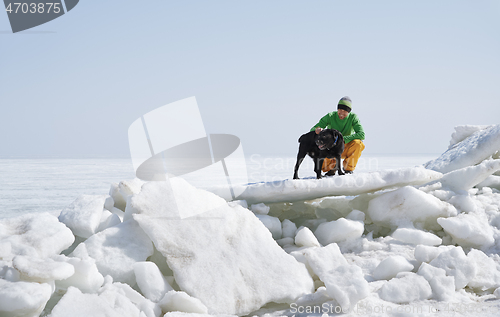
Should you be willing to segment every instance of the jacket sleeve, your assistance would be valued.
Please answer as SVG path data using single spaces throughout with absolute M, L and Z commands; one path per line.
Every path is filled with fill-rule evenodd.
M 324 129 L 330 124 L 329 119 L 329 114 L 323 116 L 318 123 L 311 128 L 310 131 L 314 131 L 317 127 L 320 127 Z
M 348 136 L 346 136 L 344 137 L 344 141 L 346 144 L 355 139 L 363 140 L 365 139 L 365 135 L 364 130 L 362 126 L 358 117 L 356 115 L 354 119 L 353 117 L 353 127 L 354 133 Z

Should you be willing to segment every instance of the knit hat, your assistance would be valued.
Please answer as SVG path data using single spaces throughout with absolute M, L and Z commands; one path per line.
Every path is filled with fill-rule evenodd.
M 341 109 L 346 111 L 349 112 L 352 110 L 352 103 L 351 99 L 347 96 L 341 98 L 338 104 L 338 109 Z

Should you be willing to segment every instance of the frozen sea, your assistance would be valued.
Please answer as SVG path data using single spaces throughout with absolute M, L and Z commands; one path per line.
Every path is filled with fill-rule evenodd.
M 130 159 L 0 159 L 0 218 L 11 217 L 27 213 L 48 212 L 57 216 L 61 210 L 81 194 L 96 195 L 105 195 L 109 193 L 110 184 L 134 178 L 134 171 Z M 249 183 L 274 181 L 292 178 L 295 161 L 295 157 L 283 157 L 254 154 L 246 157 L 246 165 Z M 361 173 L 415 166 L 423 164 L 439 156 L 439 154 L 414 154 L 412 155 L 363 155 L 358 162 L 356 173 Z M 314 177 L 313 162 L 310 158 L 306 158 L 299 169 L 300 178 Z

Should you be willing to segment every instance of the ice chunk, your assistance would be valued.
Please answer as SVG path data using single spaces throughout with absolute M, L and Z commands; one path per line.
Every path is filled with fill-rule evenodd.
M 137 178 L 135 178 L 136 179 L 122 181 L 119 183 L 118 188 L 119 193 L 120 193 L 125 201 L 127 201 L 128 197 L 138 193 L 141 191 L 141 187 L 144 183 L 143 181 Z
M 140 310 L 140 316 L 153 317 L 161 315 L 161 308 L 156 304 L 149 300 L 145 298 L 128 284 L 120 283 L 116 283 L 106 282 L 102 288 L 98 292 L 100 297 L 107 301 L 112 305 L 116 305 L 115 302 L 125 302 L 129 307 L 133 308 L 132 304 Z
M 113 197 L 109 196 L 107 196 L 104 203 L 104 208 L 109 211 L 112 211 L 113 208 L 115 208 L 114 205 L 114 201 Z
M 304 246 L 305 247 L 320 247 L 320 244 L 310 229 L 306 227 L 300 227 L 302 228 L 297 231 L 297 233 L 295 237 L 295 244 L 300 247 Z
M 288 303 L 313 290 L 313 281 L 303 264 L 298 262 L 279 247 L 265 226 L 249 210 L 237 205 L 230 206 L 221 198 L 207 192 L 194 188 L 182 179 L 176 178 L 169 181 L 179 195 L 183 193 L 190 197 L 173 197 L 162 182 L 151 182 L 143 185 L 141 192 L 130 200 L 137 213 L 133 216 L 153 241 L 156 247 L 165 257 L 181 290 L 201 300 L 211 314 L 248 314 L 269 302 Z M 174 207 L 171 203 L 176 199 L 182 199 L 186 202 L 185 209 L 196 208 L 196 204 L 201 196 L 205 206 L 215 206 L 210 210 L 195 217 L 180 219 L 164 216 L 171 214 Z
M 351 308 L 360 300 L 368 296 L 369 290 L 368 283 L 364 278 L 361 268 L 354 265 L 349 265 L 336 243 L 332 243 L 324 247 L 313 247 L 294 252 L 294 256 L 299 257 L 301 254 L 313 273 L 317 275 L 325 284 L 328 294 L 338 302 L 345 311 Z
M 104 208 L 104 204 L 107 197 L 106 195 L 80 195 L 78 198 L 62 210 L 59 216 L 59 220 L 72 230 L 75 235 L 84 238 L 88 238 L 95 233 L 101 221 L 102 213 Z
M 449 147 L 451 148 L 451 147 L 467 138 L 474 133 L 478 131 L 484 130 L 491 127 L 491 125 L 462 125 L 458 126 L 455 126 L 454 129 L 455 130 L 452 134 Z
M 449 203 L 456 207 L 458 211 L 469 213 L 469 212 L 473 212 L 477 211 L 477 206 L 474 201 L 468 193 L 466 194 L 455 195 L 448 200 Z
M 363 299 L 368 296 L 370 292 L 368 283 L 364 278 L 361 268 L 355 265 L 341 265 L 320 276 L 326 287 L 328 294 L 337 301 L 344 311 L 347 311 L 353 307 L 358 301 Z
M 346 217 L 352 211 L 352 207 L 349 205 L 353 198 L 348 198 L 344 196 L 333 196 L 329 197 L 326 197 L 313 201 L 311 205 L 315 208 L 315 213 L 317 218 L 323 218 L 329 221 L 337 220 L 342 217 Z
M 453 206 L 440 200 L 433 196 L 411 186 L 407 186 L 384 194 L 369 201 L 368 214 L 374 223 L 381 226 L 396 228 L 400 226 L 407 226 L 410 222 L 418 226 L 431 230 L 440 230 L 441 228 L 436 220 L 440 217 L 456 216 L 457 212 Z
M 173 311 L 190 313 L 207 314 L 208 310 L 206 306 L 198 299 L 190 296 L 184 292 L 179 292 L 172 290 L 165 294 L 165 296 L 160 300 L 159 304 L 163 312 L 171 312 Z
M 397 255 L 393 256 L 390 256 L 385 259 L 377 266 L 373 272 L 372 276 L 377 280 L 383 280 L 381 279 L 389 280 L 394 277 L 401 272 L 408 272 L 413 270 L 413 265 L 408 262 L 404 257 Z
M 307 200 L 329 196 L 353 196 L 365 193 L 371 193 L 384 189 L 398 187 L 408 185 L 421 185 L 438 179 L 442 177 L 441 173 L 427 169 L 421 166 L 416 167 L 355 174 L 340 178 L 311 179 L 291 180 L 278 181 L 270 183 L 260 183 L 248 185 L 232 185 L 236 192 L 242 192 L 238 199 L 245 199 L 249 204 L 258 203 L 265 203 L 292 202 Z M 221 189 L 213 188 L 214 192 Z
M 297 226 L 293 222 L 288 219 L 284 219 L 282 223 L 282 236 L 285 238 L 294 238 L 297 230 Z
M 250 210 L 257 214 L 266 215 L 269 213 L 270 209 L 270 207 L 262 203 L 258 203 L 260 204 L 255 204 L 251 205 Z
M 3 252 L 9 251 L 11 254 L 2 254 L 3 260 L 12 260 L 15 255 L 23 255 L 35 257 L 46 258 L 58 254 L 70 246 L 74 242 L 75 238 L 70 229 L 56 219 L 58 218 L 48 213 L 31 213 L 17 217 L 0 219 L 0 239 L 3 245 L 8 245 Z
M 125 211 L 126 205 L 126 199 L 124 199 L 120 192 L 118 183 L 112 183 L 110 187 L 110 189 L 109 194 L 112 198 L 114 202 L 114 208 L 116 208 L 122 211 Z
M 433 260 L 429 264 L 436 267 L 441 268 L 445 270 L 447 275 L 454 277 L 455 281 L 455 286 L 456 290 L 462 289 L 471 281 L 472 281 L 476 274 L 476 266 L 474 262 L 469 258 L 465 254 L 461 247 L 455 247 L 447 251 L 441 253 Z
M 352 210 L 346 217 L 346 219 L 357 221 L 364 223 L 366 215 L 365 214 L 365 213 L 359 210 Z
M 483 181 L 477 184 L 476 187 L 480 188 L 487 187 L 494 188 L 498 190 L 500 190 L 500 176 L 492 175 L 490 175 Z
M 79 245 L 73 252 L 74 256 L 84 259 L 89 256 L 95 260 L 100 273 L 112 276 L 115 281 L 123 282 L 134 286 L 135 282 L 133 267 L 136 262 L 145 261 L 149 256 L 153 254 L 153 246 L 150 239 L 133 219 L 107 229 L 94 235 Z
M 423 245 L 417 245 L 414 251 L 414 255 L 417 261 L 429 263 L 430 262 L 443 252 L 448 251 L 454 248 L 454 246 L 443 246 L 435 247 Z
M 443 176 L 439 181 L 443 186 L 448 188 L 456 192 L 465 191 L 484 181 L 487 177 L 491 175 L 500 169 L 500 160 L 486 160 L 479 164 L 474 166 L 470 166 L 455 170 L 448 173 Z
M 432 297 L 438 300 L 443 301 L 448 301 L 452 299 L 455 292 L 455 284 L 453 276 L 447 276 L 445 270 L 441 268 L 435 267 L 424 262 L 421 265 L 417 273 L 422 276 L 428 281 L 433 293 Z
M 476 165 L 494 154 L 500 149 L 500 125 L 495 125 L 483 130 L 481 130 L 474 133 L 461 142 L 449 149 L 438 158 L 426 164 L 426 168 L 443 173 L 448 173 L 455 170 L 470 166 Z
M 35 257 L 21 256 L 16 256 L 13 260 L 13 266 L 18 272 L 19 270 L 22 280 L 42 283 L 65 279 L 73 275 L 75 271 L 73 266 L 68 263 L 55 261 L 49 258 L 43 259 Z
M 406 273 L 403 277 L 391 279 L 380 288 L 379 293 L 380 298 L 387 301 L 400 304 L 405 304 L 430 298 L 432 295 L 432 291 L 431 287 L 425 278 L 414 273 Z
M 70 316 L 75 317 L 103 316 L 110 317 L 140 317 L 140 310 L 127 298 L 123 294 L 116 292 L 108 292 L 101 295 L 95 294 L 84 294 L 78 289 L 70 286 L 67 292 L 53 309 L 50 316 L 53 317 L 66 317 Z
M 439 218 L 437 221 L 452 238 L 455 243 L 465 247 L 472 247 L 481 249 L 485 249 L 494 244 L 495 240 L 493 236 L 493 229 L 489 224 L 484 214 L 480 214 L 472 213 L 468 214 L 460 213 L 457 217 L 447 218 Z
M 314 233 L 318 240 L 322 245 L 327 245 L 331 243 L 334 243 L 351 240 L 361 237 L 364 231 L 364 224 L 360 222 L 347 219 L 341 218 L 337 220 L 320 224 Z
M 122 222 L 120 218 L 117 214 L 111 213 L 111 212 L 107 210 L 103 210 L 100 223 L 95 232 L 99 232 L 116 225 Z
M 424 245 L 439 245 L 442 243 L 442 239 L 432 233 L 412 228 L 397 228 L 391 236 L 395 239 L 405 243 L 417 245 L 421 244 Z
M 281 239 L 282 235 L 282 229 L 280 220 L 276 217 L 274 217 L 267 215 L 260 214 L 256 214 L 256 216 L 264 225 L 271 232 L 273 239 L 278 240 L 276 239 Z
M 8 317 L 13 316 L 39 316 L 52 294 L 52 288 L 49 284 L 43 283 L 15 282 L 15 283 L 0 279 L 0 316 L 4 316 Z
M 305 260 L 312 270 L 317 276 L 321 276 L 326 273 L 333 268 L 337 267 L 341 265 L 347 265 L 348 263 L 335 242 L 326 246 L 318 248 L 309 248 L 295 252 L 302 254 Z
M 294 238 L 292 238 L 286 237 L 288 238 L 284 238 L 276 240 L 276 241 L 282 248 L 293 247 L 295 248 L 295 243 Z
M 165 294 L 173 289 L 165 278 L 161 273 L 159 269 L 155 263 L 151 262 L 139 262 L 134 265 L 134 270 L 136 278 L 137 283 L 141 291 L 145 297 L 154 302 L 158 302 L 162 299 Z
M 500 274 L 499 265 L 491 258 L 481 251 L 473 249 L 467 254 L 468 259 L 469 257 L 475 265 L 476 269 L 476 274 L 474 277 L 467 285 L 472 288 L 479 289 L 483 291 L 489 290 L 493 290 L 500 287 Z
M 88 293 L 96 292 L 102 285 L 104 281 L 102 274 L 100 274 L 95 264 L 95 260 L 89 257 L 85 259 L 82 259 L 74 257 L 67 257 L 63 255 L 54 256 L 55 261 L 70 263 L 74 268 L 74 274 L 66 279 L 56 281 L 56 286 L 61 289 L 67 289 L 71 286 L 76 287 L 82 291 Z

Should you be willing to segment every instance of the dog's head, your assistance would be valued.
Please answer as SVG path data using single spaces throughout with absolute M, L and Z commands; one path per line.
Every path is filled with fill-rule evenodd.
M 320 150 L 324 150 L 333 148 L 336 144 L 339 137 L 335 137 L 333 131 L 329 129 L 326 129 L 321 131 L 317 136 L 316 134 L 315 142 L 318 147 Z

